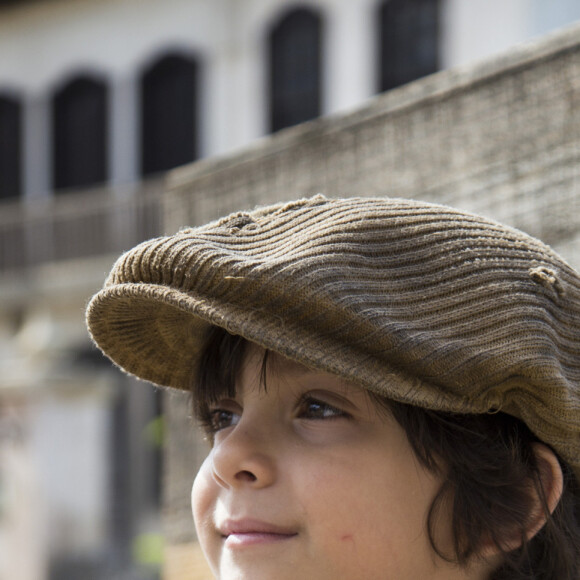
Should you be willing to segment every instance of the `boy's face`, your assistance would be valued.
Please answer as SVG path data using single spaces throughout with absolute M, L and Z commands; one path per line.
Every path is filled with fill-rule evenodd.
M 488 571 L 476 567 L 464 569 L 436 557 L 426 533 L 426 514 L 442 482 L 418 463 L 401 427 L 358 387 L 332 375 L 311 370 L 274 354 L 270 355 L 266 390 L 259 384 L 263 350 L 251 346 L 239 379 L 236 398 L 219 401 L 212 415 L 214 444 L 195 481 L 191 500 L 199 539 L 215 576 L 223 580 L 296 580 L 353 580 L 486 579 Z M 436 539 L 441 548 L 449 547 L 448 517 L 441 516 Z

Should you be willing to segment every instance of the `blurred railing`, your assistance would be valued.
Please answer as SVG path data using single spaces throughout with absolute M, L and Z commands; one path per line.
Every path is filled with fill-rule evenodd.
M 19 200 L 0 203 L 0 273 L 26 269 L 43 263 L 83 258 L 123 252 L 141 241 L 160 235 L 162 221 L 161 206 L 163 179 L 152 179 L 135 185 L 116 188 L 105 187 L 88 191 L 59 193 L 45 199 Z

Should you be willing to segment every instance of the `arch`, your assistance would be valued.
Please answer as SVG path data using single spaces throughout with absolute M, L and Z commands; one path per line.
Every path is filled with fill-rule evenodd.
M 380 91 L 388 90 L 415 80 L 439 70 L 439 0 L 386 0 L 379 5 L 379 60 L 380 65 L 379 86 Z
M 109 91 L 105 82 L 88 75 L 79 75 L 71 80 L 54 94 L 52 102 L 52 138 L 53 142 L 52 163 L 53 188 L 57 190 L 94 185 L 105 182 L 108 178 L 108 165 L 107 154 Z
M 198 85 L 199 67 L 195 59 L 175 53 L 171 53 L 160 58 L 144 71 L 140 83 L 141 107 L 140 121 L 141 125 L 141 175 L 147 175 L 167 170 L 197 159 L 198 107 Z
M 22 181 L 22 106 L 18 98 L 0 94 L 0 199 L 14 198 L 21 195 Z
M 297 8 L 289 12 L 273 27 L 268 36 L 269 74 L 269 124 L 272 132 L 315 118 L 320 115 L 321 108 L 322 34 L 322 19 L 316 11 L 308 8 Z

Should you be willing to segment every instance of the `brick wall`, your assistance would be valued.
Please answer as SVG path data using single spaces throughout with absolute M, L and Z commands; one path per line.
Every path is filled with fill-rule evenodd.
M 181 226 L 201 224 L 235 210 L 248 209 L 254 205 L 295 198 L 321 192 L 330 197 L 358 195 L 410 197 L 440 202 L 480 213 L 515 226 L 552 244 L 574 265 L 580 268 L 580 27 L 575 26 L 492 60 L 467 68 L 443 72 L 377 97 L 365 107 L 349 115 L 323 119 L 286 130 L 232 157 L 206 160 L 171 173 L 166 205 L 166 231 L 174 231 Z M 167 399 L 167 411 L 171 427 L 166 460 L 166 532 L 169 545 L 165 580 L 201 580 L 205 573 L 194 572 L 193 564 L 181 566 L 174 562 L 195 545 L 189 500 L 192 478 L 204 452 L 186 416 L 183 400 L 175 395 Z

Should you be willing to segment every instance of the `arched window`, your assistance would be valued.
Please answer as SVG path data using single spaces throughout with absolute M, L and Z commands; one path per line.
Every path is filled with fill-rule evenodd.
M 53 186 L 56 190 L 67 188 L 88 186 L 105 182 L 108 178 L 107 153 L 108 89 L 103 82 L 86 76 L 74 78 L 54 95 L 52 106 L 53 164 Z
M 379 21 L 380 25 L 380 90 L 384 91 L 407 83 L 437 71 L 439 67 L 439 0 L 387 0 L 381 4 Z
M 321 46 L 322 28 L 320 16 L 309 9 L 296 9 L 289 13 L 274 27 L 269 36 L 269 80 L 270 128 L 272 132 L 312 119 L 320 115 L 321 103 Z
M 198 66 L 194 60 L 177 55 L 168 55 L 158 61 L 145 71 L 141 80 L 141 174 L 145 175 L 167 170 L 197 159 L 197 96 Z
M 21 132 L 22 118 L 21 105 L 18 100 L 10 97 L 0 96 L 0 198 L 9 198 L 18 197 L 21 193 L 21 157 L 22 145 Z

